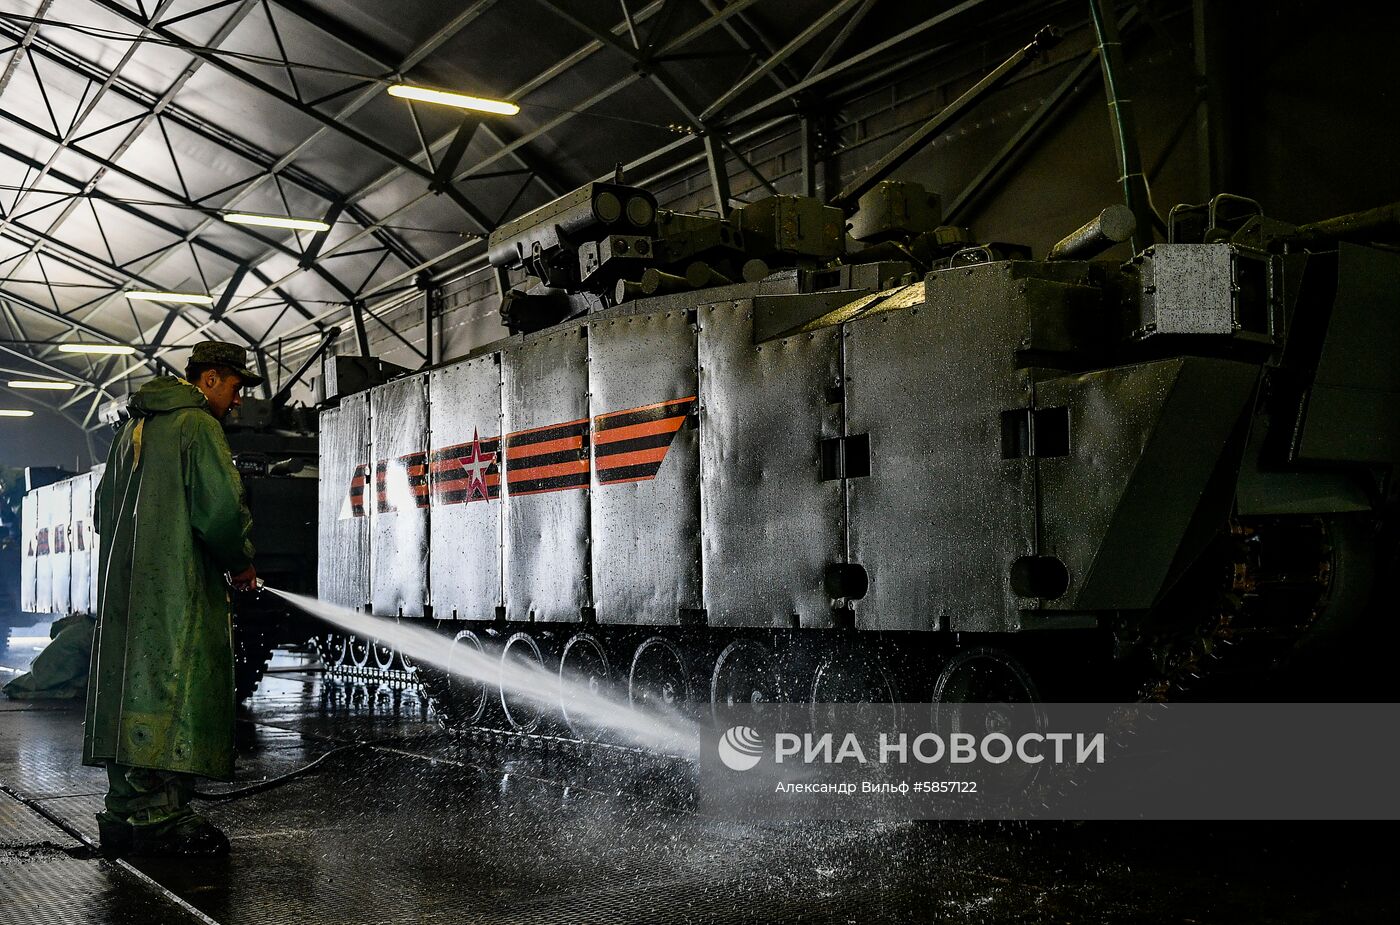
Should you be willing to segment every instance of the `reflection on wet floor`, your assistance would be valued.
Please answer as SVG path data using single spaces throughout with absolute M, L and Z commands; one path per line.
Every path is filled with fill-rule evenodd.
M 233 802 L 209 804 L 207 812 L 233 838 L 233 855 L 219 861 L 139 861 L 138 868 L 217 922 L 873 922 L 1291 922 L 1394 921 L 1396 906 L 1387 889 L 1395 857 L 1356 825 L 840 823 L 746 825 L 709 819 L 691 811 L 692 772 L 688 765 L 550 745 L 506 746 L 488 736 L 459 737 L 441 731 L 420 693 L 410 686 L 334 683 L 282 656 L 239 721 L 240 781 L 281 776 L 348 742 L 370 743 L 333 754 L 309 775 Z M 62 851 L 82 847 L 12 799 L 0 812 L 0 885 L 0 922 L 19 920 L 16 903 L 47 895 L 53 915 L 33 921 L 193 921 L 192 917 L 104 863 Z M 102 771 L 78 766 L 81 716 L 74 708 L 0 703 L 0 782 L 91 836 L 103 788 Z M 47 838 L 60 847 L 36 849 Z

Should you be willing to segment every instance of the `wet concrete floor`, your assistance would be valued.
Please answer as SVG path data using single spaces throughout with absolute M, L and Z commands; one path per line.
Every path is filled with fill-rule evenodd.
M 130 869 L 96 857 L 64 825 L 94 840 L 104 772 L 79 765 L 81 711 L 73 706 L 0 702 L 0 924 L 69 922 L 368 923 L 670 922 L 1285 923 L 1394 922 L 1400 908 L 1389 887 L 1397 857 L 1391 824 L 1013 823 L 820 823 L 750 826 L 706 818 L 689 809 L 690 773 L 684 766 L 462 740 L 442 732 L 415 690 L 330 683 L 295 657 L 283 655 L 239 719 L 240 780 L 255 781 L 287 772 L 349 742 L 373 743 L 332 753 L 308 776 L 235 801 L 205 804 L 204 811 L 230 834 L 234 852 L 227 860 L 132 860 Z

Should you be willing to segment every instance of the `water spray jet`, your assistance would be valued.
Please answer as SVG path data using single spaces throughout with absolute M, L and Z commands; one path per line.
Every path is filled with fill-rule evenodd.
M 693 722 L 672 712 L 664 715 L 617 701 L 591 688 L 586 681 L 561 676 L 538 665 L 516 660 L 509 663 L 463 646 L 453 651 L 452 640 L 426 628 L 382 618 L 267 586 L 262 589 L 342 631 L 387 645 L 421 664 L 430 665 L 456 677 L 493 686 L 537 704 L 543 710 L 555 710 L 562 698 L 568 698 L 571 713 L 576 713 L 598 729 L 606 729 L 616 740 L 655 752 L 694 757 L 698 747 L 698 731 Z

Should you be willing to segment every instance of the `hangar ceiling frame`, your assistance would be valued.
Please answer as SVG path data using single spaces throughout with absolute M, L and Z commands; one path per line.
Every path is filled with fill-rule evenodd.
M 0 121 L 29 143 L 0 142 L 0 155 L 24 175 L 0 197 L 0 317 L 9 336 L 0 349 L 8 359 L 82 384 L 54 406 L 84 426 L 92 424 L 98 401 L 122 395 L 134 377 L 173 370 L 172 354 L 202 335 L 237 339 L 251 346 L 302 335 L 318 336 L 355 307 L 375 319 L 370 299 L 400 298 L 417 275 L 472 258 L 492 228 L 545 198 L 560 195 L 595 175 L 552 158 L 539 147 L 645 83 L 670 102 L 680 137 L 630 158 L 630 170 L 699 144 L 716 202 L 732 202 L 729 168 L 749 172 L 760 189 L 776 191 L 738 145 L 774 125 L 808 115 L 814 94 L 876 67 L 890 73 L 929 52 L 900 55 L 897 49 L 982 5 L 986 0 L 956 2 L 887 39 L 848 53 L 852 37 L 878 0 L 830 0 L 790 34 L 775 34 L 752 16 L 760 0 L 697 0 L 698 11 L 678 0 L 620 0 L 610 26 L 557 0 L 532 0 L 561 33 L 584 41 L 500 95 L 529 106 L 540 90 L 557 91 L 575 69 L 613 64 L 615 77 L 565 89 L 580 91 L 530 125 L 466 116 L 434 130 L 409 103 L 416 151 L 388 142 L 356 120 L 382 96 L 383 84 L 420 71 L 504 0 L 474 0 L 403 52 L 308 0 L 219 0 L 201 5 L 179 0 L 33 0 L 29 17 L 0 17 Z M 210 73 L 269 105 L 304 118 L 312 130 L 275 149 L 183 102 L 182 90 Z M 222 213 L 271 196 L 296 215 L 291 199 L 320 204 L 333 232 L 282 233 L 222 222 Z M 57 9 L 91 9 L 133 31 L 108 40 L 121 53 L 100 60 L 69 44 L 53 13 Z M 358 60 L 360 76 L 326 92 L 311 92 L 297 77 L 306 62 L 285 40 L 292 26 L 301 37 L 313 34 L 331 61 Z M 349 186 L 328 181 L 304 165 L 306 152 L 327 141 L 352 146 L 381 168 Z M 248 168 L 244 174 L 209 191 L 186 181 L 189 153 L 174 140 L 177 133 Z M 165 304 L 141 317 L 122 295 L 129 287 L 170 290 L 181 271 L 215 299 L 211 305 Z M 439 197 L 454 208 L 459 240 L 425 240 L 407 221 Z M 147 44 L 188 58 L 162 87 L 128 73 Z M 263 59 L 251 64 L 225 44 L 247 23 L 264 23 L 274 40 Z M 97 359 L 55 353 L 59 340 L 78 338 L 135 346 L 135 356 Z M 695 82 L 696 62 L 744 58 L 737 80 L 704 93 Z M 174 168 L 168 177 L 134 167 L 123 155 L 136 144 L 159 145 Z M 48 120 L 5 104 L 22 70 L 36 89 Z M 112 242 L 133 228 L 160 245 L 135 256 L 118 256 Z M 84 86 L 70 119 L 51 98 L 56 81 Z M 88 124 L 108 99 L 130 115 L 109 124 Z M 67 229 L 76 221 L 94 228 L 91 243 L 75 243 Z M 268 355 L 275 373 L 290 371 L 291 359 Z M 276 313 L 270 324 L 244 323 L 258 312 Z M 93 297 L 71 298 L 79 286 L 89 286 Z M 753 102 L 759 86 L 772 92 Z

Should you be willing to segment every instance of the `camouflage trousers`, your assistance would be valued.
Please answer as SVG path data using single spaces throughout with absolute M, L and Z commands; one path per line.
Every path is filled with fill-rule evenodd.
M 109 762 L 107 766 L 109 789 L 105 799 L 105 807 L 108 817 L 138 825 L 154 825 L 177 821 L 192 813 L 189 804 L 194 786 L 194 776 L 184 773 L 129 767 Z

